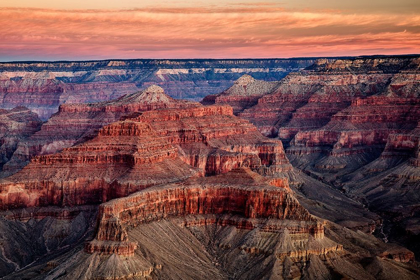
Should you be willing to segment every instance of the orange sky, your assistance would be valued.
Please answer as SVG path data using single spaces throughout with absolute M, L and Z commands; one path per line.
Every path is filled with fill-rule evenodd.
M 385 54 L 407 54 L 420 53 L 420 4 L 415 4 L 419 0 L 389 1 L 370 1 L 352 0 L 353 5 L 331 0 L 317 1 L 310 1 L 310 6 L 301 0 L 289 1 L 266 1 L 262 2 L 244 1 L 172 1 L 142 1 L 141 7 L 131 0 L 105 1 L 31 1 L 3 0 L 0 4 L 0 61 L 21 60 L 72 60 L 118 58 L 261 58 L 315 56 L 335 56 Z

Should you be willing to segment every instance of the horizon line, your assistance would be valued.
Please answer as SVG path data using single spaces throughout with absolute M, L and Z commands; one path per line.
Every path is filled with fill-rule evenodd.
M 239 60 L 286 60 L 309 59 L 350 59 L 354 58 L 387 57 L 413 57 L 420 56 L 420 53 L 415 54 L 411 53 L 412 54 L 378 54 L 372 55 L 340 56 L 308 56 L 286 57 L 259 58 L 137 58 L 127 59 L 111 58 L 105 59 L 69 60 L 22 60 L 0 61 L 0 64 L 9 63 L 55 63 L 78 62 L 91 62 L 114 61 L 154 61 L 163 60 L 180 61 L 199 60 L 206 61 Z

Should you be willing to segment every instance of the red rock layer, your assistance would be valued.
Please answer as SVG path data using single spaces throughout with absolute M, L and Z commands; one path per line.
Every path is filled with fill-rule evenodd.
M 250 76 L 251 75 L 244 75 L 236 81 L 233 86 L 219 94 L 207 96 L 200 102 L 205 105 L 220 104 L 227 104 L 233 107 L 234 113 L 236 115 L 244 110 L 253 106 L 257 104 L 258 100 L 261 96 L 269 93 L 277 86 L 277 82 L 268 82 L 257 80 Z
M 404 98 L 408 103 L 410 99 L 418 99 L 418 94 L 420 90 L 419 59 L 415 57 L 411 58 L 372 58 L 342 59 L 331 61 L 319 59 L 315 64 L 300 72 L 290 74 L 280 82 L 279 86 L 271 94 L 266 94 L 258 100 L 258 104 L 242 112 L 240 116 L 249 120 L 258 127 L 261 132 L 265 135 L 279 138 L 287 143 L 300 131 L 318 129 L 327 124 L 335 114 L 339 113 L 357 99 L 365 98 L 374 95 Z
M 334 114 L 350 105 L 351 101 L 357 97 L 368 96 L 373 94 L 379 90 L 383 90 L 391 75 L 375 75 L 343 73 L 339 74 L 322 73 L 322 74 L 309 71 L 302 71 L 302 72 L 290 74 L 280 82 L 280 84 L 272 94 L 265 95 L 258 100 L 258 104 L 242 112 L 240 116 L 249 120 L 256 125 L 263 134 L 269 136 L 275 136 L 279 135 L 282 140 L 290 141 L 297 132 L 302 130 L 318 128 L 326 124 Z
M 382 154 L 381 153 L 381 158 L 385 159 L 388 158 L 398 158 L 416 157 L 415 152 L 419 142 L 420 138 L 420 122 L 418 122 L 417 127 L 410 131 L 406 130 L 406 132 L 404 133 L 390 134 L 387 141 L 386 146 Z
M 8 170 L 16 172 L 25 166 L 33 156 L 56 153 L 63 149 L 71 146 L 77 143 L 83 142 L 95 136 L 99 129 L 108 124 L 117 121 L 122 117 L 129 115 L 136 114 L 143 111 L 167 108 L 188 108 L 200 105 L 197 103 L 173 99 L 165 94 L 162 88 L 155 86 L 152 86 L 140 92 L 125 96 L 115 100 L 105 102 L 86 104 L 64 104 L 59 107 L 59 112 L 55 114 L 43 125 L 40 130 L 25 141 L 21 142 L 13 156 L 6 165 Z
M 96 237 L 92 244 L 84 248 L 88 252 L 100 252 L 105 253 L 109 251 L 102 247 L 93 245 L 108 241 L 119 242 L 124 246 L 128 241 L 127 228 L 135 227 L 145 223 L 171 217 L 192 215 L 227 214 L 233 214 L 248 218 L 242 220 L 237 218 L 221 219 L 222 220 L 212 218 L 196 221 L 194 225 L 214 223 L 227 224 L 250 230 L 256 227 L 254 223 L 258 224 L 257 219 L 266 219 L 303 221 L 299 223 L 279 224 L 274 223 L 262 228 L 267 231 L 278 231 L 286 228 L 295 233 L 308 233 L 323 239 L 323 226 L 316 221 L 298 202 L 288 190 L 288 185 L 284 181 L 284 188 L 270 186 L 265 179 L 257 174 L 245 169 L 240 169 L 224 175 L 193 180 L 182 183 L 150 188 L 124 198 L 113 200 L 100 206 L 99 215 L 99 224 Z M 118 253 L 118 248 L 110 251 Z M 117 243 L 113 244 L 118 247 Z M 237 180 L 240 176 L 241 180 Z
M 232 108 L 228 106 L 202 106 L 185 109 L 169 109 L 144 112 L 138 116 L 114 123 L 101 129 L 95 138 L 83 144 L 64 149 L 61 153 L 50 155 L 42 155 L 34 158 L 31 163 L 20 172 L 10 177 L 0 185 L 1 190 L 0 195 L 2 209 L 21 207 L 56 205 L 79 205 L 102 202 L 117 197 L 121 197 L 150 186 L 182 180 L 196 175 L 197 171 L 202 175 L 225 173 L 236 167 L 247 166 L 263 174 L 275 175 L 282 171 L 291 169 L 280 141 L 266 139 L 248 122 L 233 115 Z
M 180 149 L 180 156 L 183 161 L 202 170 L 203 174 L 210 175 L 224 173 L 234 168 L 245 166 L 260 170 L 268 174 L 291 169 L 280 141 L 267 139 L 259 133 L 255 126 L 246 121 L 234 116 L 230 106 L 210 106 L 179 110 L 155 111 L 146 112 L 132 120 L 150 123 L 157 134 Z
M 290 153 L 309 153 L 318 152 L 323 149 L 329 151 L 332 156 L 344 156 L 356 153 L 362 153 L 371 147 L 379 146 L 383 147 L 386 143 L 390 134 L 408 131 L 416 126 L 420 112 L 420 100 L 412 98 L 409 99 L 397 97 L 373 96 L 365 99 L 357 99 L 353 101 L 351 106 L 333 116 L 331 121 L 322 129 L 298 132 L 291 144 Z
M 117 197 L 125 196 L 140 189 L 154 185 L 182 180 L 195 175 L 196 171 L 177 157 L 177 150 L 170 144 L 163 139 L 159 138 L 150 126 L 146 123 L 124 121 L 112 124 L 101 129 L 97 137 L 81 145 L 66 149 L 58 154 L 40 156 L 33 159 L 31 163 L 20 172 L 8 178 L 0 184 L 1 191 L 0 196 L 2 209 L 21 207 L 56 205 L 65 206 L 99 203 Z

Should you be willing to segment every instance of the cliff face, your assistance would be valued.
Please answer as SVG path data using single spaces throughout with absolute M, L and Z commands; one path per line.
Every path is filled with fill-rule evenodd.
M 319 60 L 311 66 L 297 73 L 292 73 L 285 77 L 273 91 L 259 98 L 257 104 L 241 112 L 239 116 L 247 119 L 258 127 L 263 134 L 282 140 L 286 148 L 286 154 L 292 165 L 310 176 L 345 192 L 354 199 L 363 203 L 385 220 L 383 227 L 388 239 L 402 242 L 417 252 L 418 233 L 418 197 L 415 193 L 418 189 L 419 168 L 418 151 L 419 136 L 418 120 L 420 116 L 420 57 L 370 58 L 340 59 L 332 61 Z M 311 192 L 309 187 L 304 187 L 304 196 Z M 310 204 L 304 204 L 311 210 Z
M 97 137 L 81 145 L 66 149 L 58 154 L 39 156 L 33 159 L 30 164 L 21 171 L 10 177 L 1 184 L 2 193 L 1 198 L 2 209 L 21 207 L 56 205 L 65 206 L 99 203 L 117 197 L 124 196 L 143 188 L 153 185 L 176 181 L 195 175 L 196 171 L 177 157 L 177 150 L 169 143 L 158 137 L 149 124 L 126 121 L 109 125 L 101 129 Z
M 294 279 L 298 278 L 321 279 L 417 279 L 419 274 L 412 251 L 393 244 L 385 243 L 372 235 L 376 228 L 378 236 L 398 241 L 415 250 L 418 243 L 419 142 L 418 61 L 414 58 L 382 59 L 383 58 L 322 61 L 302 72 L 290 75 L 278 84 L 258 81 L 246 75 L 226 91 L 207 100 L 212 106 L 172 99 L 157 86 L 113 100 L 90 104 L 61 104 L 59 112 L 25 143 L 18 146 L 15 163 L 37 154 L 23 170 L 0 181 L 0 241 L 4 245 L 0 251 L 0 270 L 7 279 L 39 278 L 70 279 Z M 89 83 L 107 84 L 110 78 L 120 86 L 127 67 L 139 62 L 131 61 L 97 66 L 99 62 L 42 64 L 29 66 L 59 72 L 63 66 L 78 72 L 96 66 L 96 75 L 84 74 L 77 79 L 90 79 Z M 303 172 L 290 165 L 280 140 L 265 138 L 258 129 L 285 140 L 288 156 Z M 158 72 L 166 81 L 183 71 L 172 69 Z M 64 84 L 77 84 L 75 77 L 61 78 Z M 237 117 L 234 112 L 251 118 L 258 126 Z M 91 222 L 96 209 L 98 213 L 96 226 Z M 13 65 L 26 71 L 27 63 Z M 100 67 L 118 67 L 107 72 Z M 404 239 L 394 239 L 402 231 Z M 200 73 L 193 69 L 187 75 Z M 399 227 L 389 228 L 390 223 Z M 30 131 L 29 127 L 18 131 Z
M 10 109 L 19 106 L 26 106 L 37 114 L 44 120 L 48 119 L 58 108 L 61 103 L 89 103 L 110 100 L 126 94 L 130 94 L 154 84 L 161 86 L 171 97 L 199 100 L 209 94 L 215 94 L 231 86 L 234 80 L 247 73 L 264 80 L 273 81 L 279 80 L 291 71 L 296 71 L 306 67 L 313 63 L 314 59 L 299 59 L 282 60 L 269 59 L 265 60 L 144 60 L 69 62 L 34 62 L 0 63 L 0 108 Z
M 257 104 L 239 113 L 240 117 L 250 120 L 265 135 L 280 138 L 287 146 L 286 152 L 294 165 L 321 176 L 322 170 L 342 172 L 326 180 L 334 180 L 338 176 L 348 173 L 368 163 L 378 157 L 384 148 L 389 135 L 407 133 L 416 127 L 420 112 L 419 94 L 420 90 L 419 59 L 415 57 L 399 58 L 369 58 L 341 59 L 330 61 L 320 59 L 313 65 L 299 72 L 289 74 L 269 93 L 261 90 L 263 96 L 258 99 Z M 208 97 L 216 102 L 217 98 L 222 97 L 222 93 L 217 97 Z M 225 102 L 236 106 L 235 100 Z
M 193 106 L 187 109 L 165 109 L 143 112 L 138 116 L 113 123 L 101 129 L 96 137 L 82 144 L 64 149 L 61 153 L 36 156 L 23 170 L 1 182 L 1 209 L 21 207 L 56 205 L 67 206 L 97 203 L 124 196 L 150 186 L 182 180 L 192 176 L 224 173 L 234 168 L 247 166 L 263 174 L 275 174 L 282 170 L 291 170 L 280 141 L 266 139 L 248 122 L 234 116 L 231 107 L 223 106 Z
M 59 107 L 59 111 L 50 118 L 47 122 L 43 124 L 40 130 L 18 144 L 12 156 L 7 158 L 11 161 L 5 162 L 4 171 L 2 177 L 15 173 L 25 166 L 31 158 L 37 155 L 44 155 L 58 152 L 65 148 L 70 147 L 75 144 L 83 142 L 94 137 L 103 126 L 114 122 L 127 115 L 138 114 L 143 111 L 170 108 L 188 108 L 200 105 L 197 103 L 181 100 L 176 100 L 168 96 L 164 93 L 163 89 L 157 86 L 152 86 L 142 91 L 124 96 L 114 100 L 96 103 L 82 104 L 64 104 Z
M 311 234 L 317 238 L 323 238 L 323 226 L 316 221 L 298 202 L 292 195 L 288 186 L 287 180 L 275 186 L 270 186 L 268 180 L 253 172 L 248 169 L 237 169 L 227 174 L 210 178 L 196 179 L 182 183 L 151 188 L 124 198 L 117 199 L 101 205 L 98 216 L 99 223 L 95 240 L 85 246 L 85 250 L 90 253 L 99 252 L 110 254 L 133 255 L 136 246 L 128 241 L 127 229 L 165 218 L 194 215 L 210 215 L 233 214 L 247 219 L 230 218 L 216 219 L 212 218 L 194 221 L 185 225 L 189 226 L 209 225 L 213 223 L 234 225 L 239 228 L 251 230 L 258 226 L 258 222 L 254 219 L 267 218 L 278 220 L 292 220 L 305 222 L 286 225 L 268 225 L 261 230 L 276 232 L 286 227 L 290 232 L 302 234 Z M 115 248 L 109 247 L 107 241 L 112 241 Z M 126 248 L 128 243 L 128 250 L 119 250 L 120 245 Z M 101 247 L 102 243 L 106 247 Z
M 232 107 L 226 106 L 210 106 L 208 107 L 198 107 L 190 109 L 176 110 L 169 110 L 164 113 L 157 111 L 144 112 L 141 116 L 132 119 L 136 121 L 148 122 L 158 134 L 180 150 L 180 158 L 190 165 L 201 169 L 203 175 L 211 175 L 223 173 L 241 166 L 249 167 L 262 173 L 274 173 L 291 169 L 283 149 L 281 141 L 267 139 L 259 133 L 255 126 L 233 115 Z
M 227 104 L 233 107 L 234 114 L 237 115 L 244 110 L 253 106 L 257 104 L 259 98 L 264 95 L 269 93 L 274 90 L 278 83 L 276 82 L 269 82 L 257 80 L 249 75 L 243 75 L 242 77 L 235 81 L 234 85 L 228 89 L 218 94 L 207 96 L 200 102 L 205 105 L 218 104 Z

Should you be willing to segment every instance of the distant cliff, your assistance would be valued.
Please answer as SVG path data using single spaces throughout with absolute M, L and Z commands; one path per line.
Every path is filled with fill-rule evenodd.
M 110 100 L 126 94 L 130 94 L 153 84 L 159 85 L 172 97 L 199 100 L 209 94 L 219 93 L 232 85 L 234 81 L 244 74 L 250 74 L 255 78 L 267 81 L 278 81 L 289 73 L 300 70 L 313 64 L 316 59 L 306 58 L 304 59 L 270 59 L 208 60 L 115 60 L 72 62 L 14 62 L 0 63 L 0 108 L 9 109 L 19 106 L 25 106 L 35 112 L 44 120 L 57 111 L 60 104 L 65 103 L 83 103 Z

